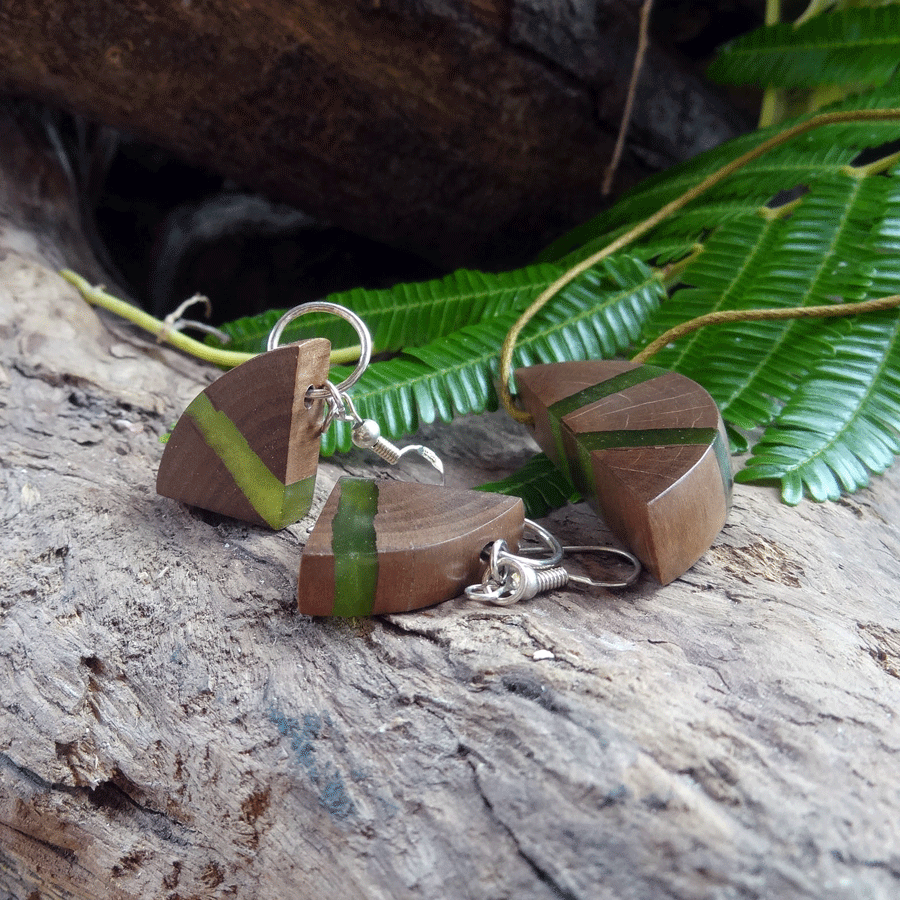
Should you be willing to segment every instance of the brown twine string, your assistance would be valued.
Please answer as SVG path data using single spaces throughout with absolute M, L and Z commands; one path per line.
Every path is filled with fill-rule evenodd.
M 632 358 L 632 362 L 643 363 L 670 343 L 707 325 L 723 324 L 750 321 L 779 320 L 806 318 L 823 318 L 847 316 L 884 310 L 900 306 L 900 294 L 865 301 L 843 304 L 771 309 L 733 310 L 716 311 L 695 318 L 675 326 L 664 333 Z
M 643 0 L 639 16 L 638 42 L 629 85 L 618 134 L 612 157 L 605 173 L 602 189 L 602 195 L 607 196 L 611 191 L 614 178 L 624 150 L 625 141 L 632 115 L 633 107 L 644 60 L 649 44 L 649 22 L 652 8 L 653 0 Z
M 656 212 L 605 247 L 586 258 L 565 272 L 542 292 L 520 316 L 510 329 L 501 348 L 499 363 L 499 393 L 502 404 L 511 417 L 520 422 L 532 423 L 532 416 L 516 407 L 509 386 L 512 370 L 512 356 L 520 333 L 532 318 L 563 288 L 588 269 L 654 228 L 670 215 L 679 210 L 725 179 L 771 150 L 786 143 L 796 137 L 823 126 L 860 121 L 890 121 L 900 119 L 900 108 L 890 108 L 826 113 L 819 114 L 770 138 L 709 175 L 692 188 L 662 207 Z M 827 315 L 851 315 L 861 312 L 889 308 L 897 303 L 866 308 L 866 303 L 853 303 L 822 307 L 801 307 L 790 309 L 747 311 L 732 311 L 726 314 L 749 317 L 751 313 L 776 313 L 772 318 L 795 318 L 825 314 L 811 312 L 816 309 L 829 311 Z M 740 321 L 739 317 L 723 321 Z M 881 301 L 867 301 L 876 304 Z

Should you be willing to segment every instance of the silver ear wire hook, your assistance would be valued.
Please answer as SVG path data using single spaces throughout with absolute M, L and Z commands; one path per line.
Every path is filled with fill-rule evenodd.
M 371 335 L 363 320 L 354 312 L 340 305 L 326 301 L 314 301 L 299 305 L 283 314 L 272 328 L 267 341 L 267 352 L 276 349 L 286 326 L 295 319 L 308 313 L 323 312 L 342 318 L 353 326 L 360 341 L 360 356 L 356 367 L 347 379 L 335 386 L 329 379 L 322 387 L 311 386 L 305 395 L 309 401 L 320 399 L 325 401 L 327 409 L 320 428 L 323 434 L 335 420 L 353 423 L 351 434 L 352 441 L 358 447 L 371 450 L 391 465 L 396 465 L 404 455 L 415 452 L 439 472 L 442 485 L 444 481 L 444 468 L 441 459 L 430 449 L 421 445 L 411 445 L 399 448 L 382 436 L 379 424 L 374 419 L 362 419 L 347 392 L 360 378 L 370 362 L 373 349 Z
M 625 560 L 631 568 L 626 577 L 619 581 L 601 582 L 586 576 L 569 573 L 569 582 L 587 587 L 596 587 L 609 589 L 629 587 L 636 581 L 640 574 L 642 566 L 639 560 L 631 553 L 614 547 L 599 545 L 577 545 L 563 547 L 564 552 L 568 554 L 587 553 L 604 553 Z
M 341 400 L 340 408 L 338 412 L 329 404 L 329 414 L 325 416 L 329 424 L 332 419 L 343 421 L 352 422 L 351 438 L 355 446 L 365 449 L 370 449 L 391 465 L 397 464 L 403 456 L 409 453 L 416 453 L 426 460 L 440 475 L 442 485 L 445 478 L 442 460 L 433 451 L 422 445 L 410 445 L 399 448 L 381 435 L 380 427 L 374 419 L 363 419 L 356 410 L 350 397 L 334 388 Z
M 490 561 L 480 584 L 468 586 L 465 592 L 468 598 L 495 605 L 506 606 L 570 584 L 586 587 L 603 588 L 624 588 L 634 583 L 641 572 L 641 564 L 633 554 L 613 547 L 596 545 L 562 547 L 550 533 L 526 518 L 526 528 L 535 533 L 552 553 L 547 560 L 528 555 L 517 555 L 510 553 L 505 541 L 496 541 L 491 545 Z M 586 576 L 573 574 L 559 564 L 565 552 L 574 553 L 591 552 L 608 554 L 625 560 L 630 568 L 628 574 L 619 581 L 601 582 Z

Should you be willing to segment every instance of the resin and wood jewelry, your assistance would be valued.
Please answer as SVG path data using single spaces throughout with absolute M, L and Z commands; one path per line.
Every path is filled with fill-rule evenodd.
M 317 520 L 301 557 L 298 587 L 298 612 L 318 616 L 360 616 L 399 612 L 425 607 L 459 596 L 467 586 L 480 581 L 486 563 L 480 556 L 486 546 L 503 538 L 512 549 L 518 547 L 524 524 L 524 508 L 520 498 L 483 492 L 391 480 L 377 481 L 346 477 L 339 480 Z
M 266 352 L 226 373 L 191 401 L 169 437 L 159 468 L 156 487 L 159 494 L 238 519 L 280 529 L 303 518 L 311 507 L 317 470 L 324 401 L 307 398 L 309 388 L 327 383 L 331 345 L 327 339 L 315 338 Z
M 535 439 L 543 451 L 561 468 L 608 525 L 663 585 L 683 574 L 707 550 L 725 523 L 730 504 L 732 475 L 726 432 L 716 403 L 700 385 L 680 374 L 656 367 L 621 361 L 587 361 L 538 365 L 516 370 L 515 378 L 523 404 L 535 421 Z

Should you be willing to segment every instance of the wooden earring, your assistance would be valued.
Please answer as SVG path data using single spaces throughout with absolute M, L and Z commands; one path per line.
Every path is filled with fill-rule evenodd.
M 732 475 L 727 436 L 719 410 L 710 395 L 698 384 L 680 374 L 656 367 L 627 362 L 602 360 L 548 364 L 518 369 L 514 375 L 525 407 L 534 419 L 535 439 L 543 451 L 561 468 L 613 531 L 628 546 L 660 583 L 667 584 L 684 573 L 708 549 L 725 523 L 730 506 Z
M 241 520 L 280 530 L 304 517 L 310 510 L 315 485 L 324 402 L 306 397 L 309 389 L 327 382 L 331 344 L 328 340 L 316 338 L 265 352 L 224 374 L 195 398 L 181 416 L 168 439 L 158 471 L 156 486 L 158 494 Z
M 367 616 L 375 614 L 402 612 L 424 607 L 461 595 L 466 587 L 481 580 L 485 564 L 480 555 L 487 545 L 502 539 L 517 549 L 525 523 L 522 499 L 503 495 L 393 480 L 376 481 L 346 477 L 339 480 L 317 520 L 302 555 L 298 581 L 298 612 L 315 616 Z
M 272 328 L 265 352 L 221 376 L 194 399 L 179 420 L 168 439 L 158 472 L 156 486 L 158 494 L 225 515 L 279 530 L 307 516 L 313 499 L 321 435 L 334 418 L 346 417 L 377 429 L 375 423 L 359 419 L 345 392 L 359 379 L 370 361 L 372 345 L 369 331 L 355 312 L 325 301 L 304 304 L 286 312 Z M 342 317 L 354 326 L 361 342 L 359 363 L 347 379 L 335 387 L 328 379 L 331 345 L 327 339 L 316 338 L 278 347 L 284 328 L 292 319 L 310 312 L 324 312 Z M 377 452 L 385 452 L 376 436 L 368 444 Z

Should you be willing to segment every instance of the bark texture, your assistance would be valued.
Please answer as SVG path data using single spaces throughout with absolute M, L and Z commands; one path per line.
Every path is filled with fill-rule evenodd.
M 371 0 L 341 4 L 309 0 L 8 0 L 0 8 L 0 90 L 22 92 L 125 130 L 352 231 L 417 253 L 445 267 L 521 261 L 555 235 L 601 209 L 600 184 L 616 138 L 637 39 L 636 4 L 626 0 L 565 4 L 536 0 Z M 745 126 L 737 115 L 673 55 L 655 45 L 647 60 L 628 155 L 621 168 L 619 188 L 655 169 L 719 143 Z
M 663 588 L 647 579 L 623 594 L 554 592 L 507 610 L 454 600 L 421 612 L 356 620 L 315 620 L 295 613 L 297 563 L 310 519 L 278 533 L 189 509 L 153 492 L 162 435 L 214 372 L 97 315 L 52 271 L 38 242 L 7 216 L 0 220 L 0 854 L 0 896 L 13 900 L 333 897 L 367 900 L 733 898 L 888 900 L 900 891 L 900 627 L 900 472 L 895 468 L 866 490 L 837 504 L 784 507 L 773 490 L 739 485 L 728 524 L 712 549 L 682 578 Z M 454 484 L 470 484 L 512 468 L 528 450 L 529 438 L 500 415 L 425 434 L 447 457 Z M 560 511 L 545 522 L 567 543 L 609 539 L 598 519 L 582 505 Z M 314 513 L 341 472 L 370 472 L 370 457 L 350 456 L 321 464 Z

